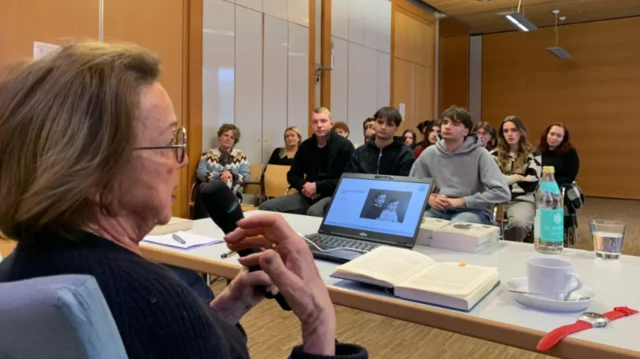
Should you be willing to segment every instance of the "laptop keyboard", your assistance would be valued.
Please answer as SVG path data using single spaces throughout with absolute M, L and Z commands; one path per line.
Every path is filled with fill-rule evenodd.
M 352 248 L 368 252 L 380 246 L 373 243 L 349 239 L 347 238 L 320 234 L 316 233 L 316 234 L 307 235 L 306 237 L 322 248 L 325 249 L 346 247 L 347 248 Z

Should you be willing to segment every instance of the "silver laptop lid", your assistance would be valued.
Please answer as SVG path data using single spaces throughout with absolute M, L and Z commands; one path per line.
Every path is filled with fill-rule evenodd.
M 344 173 L 341 178 L 336 190 L 329 210 L 320 227 L 320 233 L 360 239 L 378 243 L 409 247 L 414 247 L 417 234 L 428 199 L 433 186 L 431 179 L 394 176 Z

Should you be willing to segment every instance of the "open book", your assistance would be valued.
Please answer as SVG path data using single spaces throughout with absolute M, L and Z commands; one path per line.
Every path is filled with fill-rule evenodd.
M 437 263 L 430 258 L 417 252 L 406 249 L 385 246 L 381 246 L 353 260 L 338 267 L 331 276 L 337 278 L 357 281 L 391 289 L 393 295 L 400 298 L 466 311 L 470 310 L 499 283 L 498 268 L 471 265 L 463 263 L 457 263 L 445 262 Z

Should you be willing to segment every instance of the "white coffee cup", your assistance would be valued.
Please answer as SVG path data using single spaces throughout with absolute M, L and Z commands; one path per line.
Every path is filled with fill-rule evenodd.
M 580 276 L 573 272 L 573 267 L 572 263 L 558 258 L 542 257 L 528 259 L 527 266 L 528 288 L 529 292 L 541 294 L 551 297 L 565 299 L 569 297 L 571 293 L 582 287 L 583 282 Z

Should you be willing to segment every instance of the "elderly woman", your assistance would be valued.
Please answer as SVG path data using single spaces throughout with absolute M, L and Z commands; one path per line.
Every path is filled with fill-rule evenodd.
M 228 237 L 230 247 L 243 245 L 247 232 L 278 244 L 277 252 L 271 249 L 240 260 L 243 265 L 261 264 L 262 270 L 249 273 L 244 269 L 209 306 L 201 304 L 193 292 L 165 268 L 142 257 L 138 243 L 158 224 L 166 224 L 171 217 L 180 170 L 187 165 L 185 129 L 180 128 L 169 96 L 158 81 L 160 63 L 150 52 L 133 45 L 82 43 L 62 47 L 57 53 L 20 67 L 0 83 L 0 232 L 18 242 L 15 251 L 0 264 L 0 282 L 72 273 L 92 275 L 96 278 L 118 328 L 129 358 L 248 358 L 246 339 L 238 324 L 243 315 L 263 299 L 256 286 L 278 287 L 301 322 L 303 345 L 293 350 L 292 358 L 312 358 L 348 355 L 352 358 L 366 358 L 366 352 L 358 346 L 335 344 L 335 314 L 327 291 L 305 242 L 276 214 L 258 216 L 239 222 L 239 228 Z
M 201 157 L 197 171 L 197 177 L 203 182 L 210 182 L 213 180 L 220 180 L 232 186 L 238 186 L 250 178 L 249 168 L 249 164 L 244 153 L 235 147 L 239 141 L 241 136 L 239 128 L 232 124 L 223 124 L 218 131 L 219 147 L 214 149 L 207 150 Z

